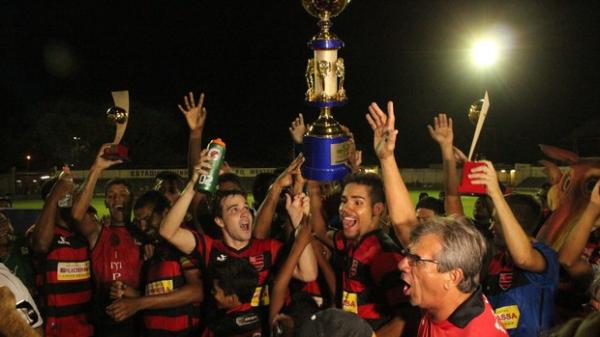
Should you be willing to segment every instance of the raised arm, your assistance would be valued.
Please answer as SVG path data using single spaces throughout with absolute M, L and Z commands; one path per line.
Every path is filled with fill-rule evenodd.
M 289 284 L 301 256 L 312 239 L 310 226 L 306 217 L 304 217 L 298 231 L 295 241 L 287 258 L 279 270 L 274 280 L 271 295 L 271 301 L 269 309 L 269 323 L 272 324 L 277 314 L 280 312 L 284 305 L 285 299 Z
M 195 163 L 202 150 L 201 139 L 206 120 L 207 112 L 205 107 L 204 109 L 204 100 L 205 96 L 202 92 L 197 103 L 192 92 L 189 92 L 188 95 L 183 97 L 183 105 L 179 104 L 178 107 L 184 116 L 190 130 L 188 149 L 188 176 L 192 176 Z
M 530 238 L 519 223 L 509 206 L 504 197 L 498 182 L 497 174 L 491 162 L 487 161 L 481 161 L 486 165 L 473 168 L 469 176 L 473 184 L 481 184 L 486 186 L 486 191 L 492 200 L 505 242 L 508 250 L 515 265 L 520 268 L 531 272 L 542 273 L 546 268 L 546 260 L 538 250 L 534 249 Z
M 376 103 L 372 103 L 369 107 L 369 113 L 365 116 L 374 133 L 374 150 L 380 162 L 388 211 L 394 230 L 401 243 L 406 246 L 409 242 L 409 233 L 417 222 L 415 210 L 408 191 L 401 176 L 396 162 L 394 153 L 396 138 L 398 132 L 395 128 L 395 119 L 393 103 L 388 101 L 388 111 L 387 115 L 382 111 Z
M 318 267 L 316 257 L 312 245 L 307 245 L 303 251 L 293 273 L 293 277 L 304 282 L 308 282 L 316 280 L 318 275 Z M 309 197 L 302 193 L 294 196 L 293 198 L 286 194 L 286 209 L 290 217 L 291 222 L 295 233 L 302 219 L 309 216 L 310 206 Z
M 118 322 L 122 321 L 132 316 L 140 310 L 174 308 L 189 304 L 203 301 L 203 290 L 200 272 L 197 268 L 183 271 L 186 284 L 170 293 L 157 295 L 151 295 L 135 298 L 122 298 L 112 303 L 106 310 L 108 315 Z
M 102 173 L 106 169 L 114 165 L 123 162 L 120 160 L 116 160 L 112 161 L 104 158 L 103 155 L 105 150 L 111 147 L 114 144 L 103 144 L 100 149 L 84 183 L 74 196 L 71 212 L 72 216 L 75 221 L 80 222 L 84 219 L 93 197 L 96 184 Z
M 32 247 L 33 251 L 39 254 L 44 254 L 48 252 L 54 235 L 54 228 L 56 224 L 56 220 L 58 213 L 58 203 L 66 194 L 71 193 L 74 187 L 73 184 L 73 178 L 67 166 L 59 176 L 57 181 L 46 198 L 43 208 L 34 228 L 32 235 Z
M 295 172 L 299 172 L 304 160 L 303 154 L 299 154 L 286 169 L 277 178 L 271 186 L 264 200 L 259 208 L 255 219 L 254 232 L 253 234 L 255 238 L 263 239 L 269 237 L 271 226 L 279 198 L 284 188 L 292 185 Z
M 446 215 L 455 215 L 464 216 L 464 212 L 460 196 L 458 193 L 458 188 L 459 182 L 456 167 L 457 162 L 456 158 L 457 152 L 461 151 L 453 147 L 453 123 L 452 118 L 448 118 L 445 114 L 441 113 L 434 119 L 434 126 L 429 125 L 427 126 L 432 139 L 436 141 L 440 147 L 443 161 L 443 181 L 445 193 L 444 206 Z
M 192 253 L 196 243 L 193 233 L 186 229 L 180 227 L 186 215 L 189 206 L 194 196 L 195 192 L 194 188 L 201 174 L 208 174 L 212 163 L 208 156 L 208 151 L 205 150 L 201 152 L 200 158 L 195 167 L 190 180 L 178 199 L 169 211 L 161 223 L 159 231 L 160 235 L 186 255 Z
M 573 278 L 582 279 L 591 276 L 593 272 L 591 264 L 581 258 L 581 254 L 587 243 L 595 223 L 600 216 L 600 179 L 596 184 L 590 195 L 590 200 L 581 217 L 575 226 L 571 231 L 559 251 L 559 262 Z

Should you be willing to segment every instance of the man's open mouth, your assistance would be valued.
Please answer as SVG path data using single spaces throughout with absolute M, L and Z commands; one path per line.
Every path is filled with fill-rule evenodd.
M 344 216 L 342 221 L 343 227 L 344 229 L 348 229 L 352 228 L 357 225 L 358 221 L 355 217 L 348 216 Z
M 240 224 L 240 228 L 244 231 L 250 231 L 250 223 L 248 222 L 243 222 L 241 223 Z

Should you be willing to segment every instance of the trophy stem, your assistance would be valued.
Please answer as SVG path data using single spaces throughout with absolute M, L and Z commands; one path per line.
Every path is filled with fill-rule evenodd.
M 321 30 L 321 34 L 328 35 L 332 24 L 331 19 L 330 21 L 331 16 L 329 11 L 324 11 L 320 17 L 320 21 L 318 22 L 318 26 L 319 26 Z
M 331 108 L 329 107 L 323 107 L 325 108 L 321 108 L 320 111 L 319 118 L 329 119 L 332 118 Z

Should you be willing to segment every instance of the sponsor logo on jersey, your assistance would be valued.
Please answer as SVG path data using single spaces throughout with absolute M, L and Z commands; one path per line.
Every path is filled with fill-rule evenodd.
M 57 279 L 60 281 L 67 281 L 84 280 L 90 278 L 90 261 L 85 261 L 83 262 L 59 262 L 57 268 Z
M 60 236 L 58 241 L 57 242 L 58 245 L 66 245 L 70 246 L 71 245 L 69 241 L 67 241 L 67 240 L 64 236 Z
M 344 311 L 351 312 L 357 314 L 358 314 L 357 294 L 344 291 L 343 292 L 342 304 L 342 308 Z
M 520 313 L 519 309 L 517 305 L 513 305 L 509 306 L 501 307 L 495 310 L 495 314 L 498 319 L 506 329 L 513 329 L 517 328 L 519 323 Z
M 158 295 L 165 294 L 169 293 L 173 291 L 173 281 L 171 280 L 161 280 L 154 282 L 150 283 L 147 285 L 145 290 L 145 294 L 149 296 L 154 295 Z

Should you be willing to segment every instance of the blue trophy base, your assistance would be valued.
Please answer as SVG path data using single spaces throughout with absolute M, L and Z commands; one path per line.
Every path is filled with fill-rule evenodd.
M 348 138 L 344 136 L 334 137 L 329 138 L 313 136 L 305 136 L 303 142 L 303 150 L 306 160 L 303 166 L 303 174 L 305 178 L 318 181 L 341 181 L 350 171 L 346 164 L 348 149 Z

